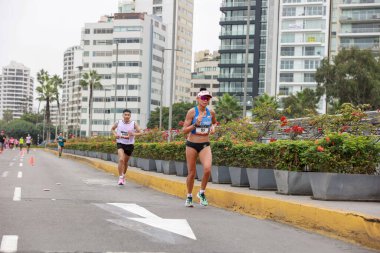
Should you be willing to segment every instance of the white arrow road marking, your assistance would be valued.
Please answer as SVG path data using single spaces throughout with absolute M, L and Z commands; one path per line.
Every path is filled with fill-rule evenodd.
M 2 174 L 2 178 L 3 176 L 4 178 L 7 177 L 9 172 L 8 171 L 4 171 Z
M 127 217 L 128 219 L 143 223 L 147 225 L 155 227 L 161 229 L 187 237 L 191 239 L 196 240 L 196 238 L 191 228 L 188 223 L 185 219 L 164 219 L 152 213 L 146 209 L 136 204 L 114 203 L 107 203 L 120 208 L 129 212 L 144 217 L 142 218 L 134 218 Z
M 4 235 L 2 238 L 0 249 L 0 252 L 16 252 L 17 250 L 18 236 L 16 235 Z
M 18 177 L 17 175 L 18 178 L 22 178 L 22 172 L 20 170 L 18 173 Z
M 19 166 L 22 167 L 23 165 L 23 163 L 20 163 Z
M 14 200 L 15 201 L 20 201 L 21 199 L 21 189 L 20 187 L 16 187 L 14 193 L 13 201 Z
M 12 161 L 9 165 L 9 166 L 13 166 L 14 163 Z

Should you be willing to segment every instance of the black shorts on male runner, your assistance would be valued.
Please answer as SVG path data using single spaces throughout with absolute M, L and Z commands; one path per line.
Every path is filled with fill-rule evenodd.
M 127 144 L 117 143 L 117 149 L 123 149 L 125 154 L 129 156 L 131 156 L 133 152 L 134 148 L 134 145 L 132 144 Z

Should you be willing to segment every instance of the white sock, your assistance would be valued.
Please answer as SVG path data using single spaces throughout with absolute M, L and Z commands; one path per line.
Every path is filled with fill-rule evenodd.
M 187 197 L 192 197 L 192 195 L 193 194 L 189 193 L 188 192 Z
M 200 194 L 204 194 L 205 190 L 200 190 Z
M 125 178 L 124 177 L 124 175 L 118 177 L 121 179 Z

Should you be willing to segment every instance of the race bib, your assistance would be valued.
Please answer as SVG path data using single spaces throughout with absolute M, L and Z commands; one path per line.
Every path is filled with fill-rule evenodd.
M 210 128 L 207 126 L 198 126 L 200 127 L 196 127 L 196 133 L 199 134 L 204 134 L 209 133 Z
M 121 131 L 121 135 L 125 137 L 128 137 L 129 136 L 128 132 Z

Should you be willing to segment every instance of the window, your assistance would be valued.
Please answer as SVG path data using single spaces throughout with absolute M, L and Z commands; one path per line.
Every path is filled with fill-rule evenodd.
M 102 28 L 100 29 L 94 29 L 94 34 L 111 34 L 113 33 L 113 29 L 111 28 Z
M 319 67 L 320 61 L 318 60 L 305 60 L 304 64 L 304 68 L 307 69 L 317 69 Z
M 294 74 L 292 73 L 280 73 L 280 82 L 293 82 L 294 80 Z
M 304 55 L 307 56 L 311 56 L 315 55 L 315 47 L 304 47 Z
M 285 16 L 296 16 L 296 8 L 294 7 L 284 7 L 283 10 L 282 15 Z
M 284 43 L 294 43 L 295 41 L 295 34 L 293 33 L 283 33 L 281 37 L 281 42 Z
M 281 56 L 294 56 L 294 47 L 281 47 Z
M 90 31 L 92 30 L 88 29 L 85 29 L 85 34 L 90 34 Z
M 304 73 L 304 82 L 315 82 L 315 73 Z
M 293 69 L 294 67 L 294 61 L 292 60 L 281 60 L 280 67 L 280 69 Z

